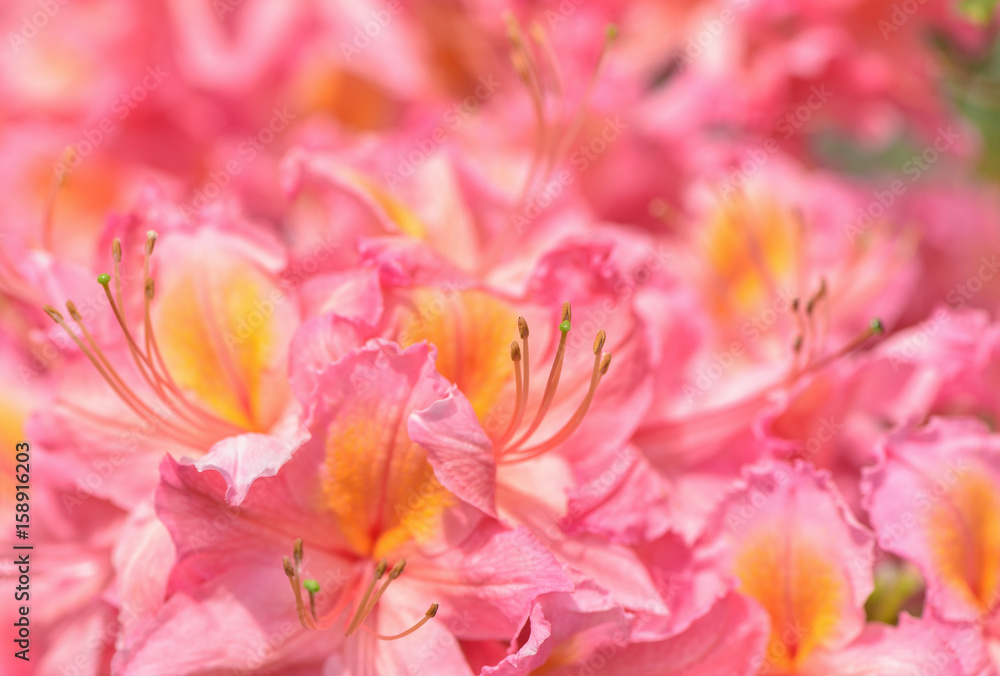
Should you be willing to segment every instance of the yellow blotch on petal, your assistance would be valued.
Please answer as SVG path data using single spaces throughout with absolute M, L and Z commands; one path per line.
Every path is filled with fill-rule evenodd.
M 740 582 L 740 591 L 758 601 L 770 615 L 772 628 L 766 654 L 778 671 L 793 671 L 809 653 L 826 642 L 834 632 L 849 592 L 837 566 L 818 544 L 774 530 L 763 529 L 753 534 L 742 543 L 735 562 L 735 573 Z
M 15 444 L 25 441 L 23 426 L 28 414 L 25 405 L 0 396 L 0 444 L 3 451 L 0 455 L 0 514 L 7 516 L 7 510 L 13 507 L 15 494 Z
M 216 416 L 249 431 L 266 431 L 276 420 L 284 406 L 288 390 L 284 374 L 288 333 L 295 323 L 287 304 L 272 302 L 277 288 L 265 273 L 249 263 L 222 257 L 208 265 L 190 264 L 167 279 L 162 290 L 158 287 L 153 312 L 154 330 L 169 372 L 180 387 L 192 393 L 197 400 Z
M 548 676 L 569 667 L 577 665 L 591 653 L 595 647 L 591 644 L 587 643 L 585 639 L 579 636 L 574 637 L 556 646 L 543 664 L 530 672 L 531 676 Z
M 348 542 L 359 555 L 377 559 L 387 555 L 409 541 L 427 542 L 439 534 L 444 511 L 454 504 L 454 497 L 436 480 L 423 448 L 409 440 L 404 419 L 392 420 L 392 412 L 378 409 L 376 403 L 367 408 L 358 406 L 347 415 L 338 417 L 327 430 L 325 442 L 326 453 L 325 474 L 322 486 L 328 507 L 339 517 L 341 528 Z
M 964 598 L 972 605 L 982 610 L 988 610 L 997 604 L 1000 587 L 1000 500 L 995 485 L 986 476 L 968 471 L 948 487 L 948 491 L 932 504 L 932 508 L 926 515 L 932 557 L 938 572 L 946 585 Z
M 344 174 L 344 179 L 355 184 L 357 188 L 375 202 L 393 224 L 403 233 L 417 239 L 424 239 L 426 235 L 426 229 L 418 216 L 408 207 L 377 186 L 373 181 L 358 172 L 348 172 Z
M 782 288 L 790 282 L 797 249 L 797 223 L 792 214 L 770 199 L 762 198 L 753 199 L 743 194 L 723 200 L 709 219 L 703 246 L 713 279 L 708 285 L 714 313 L 721 318 L 739 317 L 755 313 L 773 301 L 772 286 Z
M 440 374 L 457 385 L 470 402 L 480 421 L 485 422 L 503 389 L 512 382 L 513 374 L 509 346 L 512 338 L 516 338 L 517 317 L 509 306 L 495 297 L 480 291 L 470 290 L 458 292 L 440 292 L 422 291 L 415 294 L 413 301 L 415 309 L 402 321 L 398 339 L 404 347 L 424 340 L 436 346 L 438 352 L 436 367 Z

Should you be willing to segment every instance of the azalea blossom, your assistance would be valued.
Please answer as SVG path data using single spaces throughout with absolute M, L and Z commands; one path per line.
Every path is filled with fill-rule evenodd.
M 696 676 L 994 676 L 1000 672 L 1000 475 L 998 166 L 995 3 L 780 0 L 411 2 L 399 0 L 156 0 L 148 3 L 12 0 L 4 6 L 0 126 L 0 544 L 1 674 L 53 676 L 399 676 Z

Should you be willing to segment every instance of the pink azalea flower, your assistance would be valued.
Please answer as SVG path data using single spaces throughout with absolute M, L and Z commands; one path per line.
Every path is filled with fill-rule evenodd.
M 157 673 L 166 655 L 172 655 L 165 673 L 201 673 L 207 669 L 253 668 L 282 674 L 308 668 L 391 671 L 431 657 L 419 650 L 430 641 L 436 666 L 452 673 L 470 673 L 456 639 L 502 639 L 514 634 L 531 599 L 542 593 L 571 588 L 557 562 L 524 529 L 508 530 L 439 481 L 423 448 L 409 439 L 405 424 L 412 413 L 444 405 L 455 407 L 478 430 L 470 404 L 434 371 L 432 353 L 421 344 L 405 350 L 379 340 L 353 352 L 318 374 L 319 387 L 306 402 L 312 438 L 272 475 L 259 477 L 244 496 L 228 493 L 225 475 L 165 459 L 157 509 L 172 534 L 178 557 L 162 608 L 141 635 L 115 658 L 122 673 Z M 223 447 L 212 453 L 215 465 L 233 464 L 232 448 Z M 178 639 L 198 646 L 180 663 L 174 653 Z M 481 433 L 468 435 L 465 443 L 487 447 L 488 439 Z M 211 620 L 213 613 L 227 618 L 222 624 Z M 203 640 L 214 632 L 218 641 Z
M 926 604 L 929 611 L 947 621 L 974 623 L 977 630 L 994 642 L 997 631 L 995 616 L 1000 583 L 995 577 L 993 560 L 997 555 L 998 541 L 994 527 L 996 494 L 998 440 L 980 421 L 967 418 L 932 418 L 924 428 L 900 431 L 887 438 L 884 447 L 884 460 L 867 474 L 865 484 L 871 521 L 879 536 L 879 547 L 913 562 L 918 566 L 927 584 Z
M 592 589 L 579 589 L 572 594 L 546 594 L 533 605 L 529 621 L 530 633 L 522 634 L 512 648 L 520 646 L 516 652 L 506 657 L 496 666 L 482 669 L 481 676 L 509 676 L 539 673 L 562 675 L 596 672 L 614 675 L 658 673 L 673 676 L 696 673 L 715 676 L 732 675 L 749 676 L 756 673 L 754 661 L 765 645 L 767 620 L 762 610 L 743 596 L 733 593 L 722 599 L 686 630 L 668 639 L 648 642 L 631 640 L 628 623 L 620 608 Z M 728 637 L 724 645 L 718 640 L 721 635 Z
M 267 458 L 289 452 L 301 436 L 286 374 L 287 347 L 300 312 L 294 292 L 284 293 L 279 276 L 286 262 L 273 240 L 235 220 L 189 225 L 162 217 L 163 237 L 151 230 L 142 242 L 137 221 L 123 228 L 124 243 L 115 238 L 108 267 L 114 274 L 100 277 L 89 296 L 68 295 L 65 313 L 50 307 L 47 311 L 76 343 L 77 351 L 61 370 L 53 407 L 38 413 L 32 423 L 33 435 L 51 451 L 81 465 L 86 493 L 104 497 L 129 508 L 148 498 L 157 481 L 157 467 L 165 451 L 199 458 L 217 444 L 256 445 Z M 100 468 L 95 480 L 87 480 L 88 466 Z

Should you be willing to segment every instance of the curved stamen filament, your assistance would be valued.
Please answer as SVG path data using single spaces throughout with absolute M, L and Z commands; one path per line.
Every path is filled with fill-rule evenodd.
M 507 12 L 504 17 L 507 24 L 508 36 L 511 43 L 511 60 L 519 78 L 526 87 L 531 101 L 536 124 L 535 148 L 529 169 L 517 201 L 518 205 L 526 198 L 545 154 L 545 148 L 548 144 L 548 131 L 549 127 L 545 107 L 545 97 L 538 66 L 524 39 L 522 29 L 512 13 Z
M 54 176 L 49 195 L 47 199 L 42 222 L 42 231 L 41 244 L 44 249 L 52 252 L 54 215 L 57 199 L 66 181 L 68 171 L 60 170 Z M 73 146 L 67 146 L 61 159 L 64 165 L 71 163 L 75 157 L 76 151 Z
M 433 603 L 425 614 L 421 619 L 408 629 L 400 633 L 389 636 L 375 633 L 376 638 L 387 641 L 395 640 L 403 638 L 413 633 L 419 629 L 431 619 L 435 616 L 439 607 L 439 603 Z
M 71 338 L 111 387 L 122 401 L 139 416 L 147 420 L 161 418 L 132 391 L 110 365 L 106 358 L 83 327 L 74 308 L 71 313 L 89 343 L 94 349 L 94 354 L 67 324 L 61 314 L 50 306 L 46 305 L 43 309 Z M 189 435 L 183 430 L 174 426 L 168 421 L 162 419 L 162 429 L 167 435 L 179 442 L 188 445 L 196 445 L 197 439 Z M 106 370 L 104 364 L 107 364 L 110 370 Z
M 565 357 L 567 336 L 571 326 L 571 306 L 564 302 L 561 322 L 559 328 L 561 335 L 541 403 L 528 429 L 512 444 L 506 444 L 521 424 L 528 399 L 528 366 L 527 361 L 528 329 L 523 317 L 519 317 L 518 324 L 523 346 L 511 343 L 511 355 L 515 370 L 515 411 L 505 433 L 494 441 L 498 462 L 513 463 L 534 458 L 562 444 L 578 429 L 589 410 L 600 382 L 610 365 L 611 355 L 603 353 L 607 333 L 600 329 L 595 339 L 594 348 L 595 359 L 587 393 L 569 420 L 549 439 L 527 448 L 522 448 L 537 430 L 551 407 L 555 397 Z
M 152 363 L 145 357 L 131 338 L 122 316 L 111 297 L 108 285 L 105 280 L 102 284 L 117 319 L 125 332 L 129 349 L 138 370 L 145 381 L 157 394 L 162 402 L 170 404 L 164 393 L 161 380 Z M 94 352 L 100 359 L 111 376 L 127 389 L 124 381 L 107 359 L 90 336 L 79 317 L 71 310 L 71 314 L 85 336 Z M 204 429 L 204 422 L 194 419 L 183 411 L 171 406 L 171 410 L 188 423 L 196 427 L 203 427 L 197 431 L 202 434 L 210 434 L 216 430 Z M 68 309 L 73 303 L 69 302 L 67 305 Z M 103 280 L 103 275 L 98 281 Z
M 513 415 L 504 434 L 496 441 L 497 445 L 502 447 L 510 438 L 516 430 L 522 420 L 525 407 L 523 392 L 523 381 L 521 359 L 521 351 L 519 345 L 515 342 L 511 342 L 511 358 L 514 366 L 515 384 L 515 407 Z
M 588 392 L 572 417 L 555 435 L 548 440 L 530 448 L 522 449 L 511 454 L 511 458 L 505 458 L 505 462 L 519 462 L 536 457 L 556 447 L 568 439 L 576 429 L 580 426 L 588 411 L 601 379 L 608 369 L 611 361 L 611 355 L 602 355 L 600 351 L 595 349 L 595 359 L 594 368 Z M 603 329 L 599 334 L 599 340 L 603 346 Z
M 618 32 L 616 26 L 610 24 L 605 31 L 605 39 L 595 67 L 587 84 L 582 98 L 575 115 L 566 128 L 567 130 L 559 140 L 553 156 L 553 164 L 561 160 L 567 153 L 570 145 L 580 132 L 586 119 L 586 114 L 606 58 L 617 37 Z
M 809 365 L 802 373 L 810 373 L 821 369 L 836 360 L 856 350 L 870 338 L 881 335 L 885 332 L 884 326 L 880 319 L 874 318 L 870 322 L 867 328 L 861 332 L 841 348 L 833 353 L 815 363 Z
M 147 233 L 144 266 L 144 308 L 145 350 L 141 349 L 128 326 L 124 313 L 121 278 L 121 264 L 122 252 L 120 240 L 115 238 L 112 243 L 112 256 L 114 264 L 114 294 L 111 289 L 111 275 L 103 274 L 97 277 L 123 335 L 130 355 L 141 377 L 168 411 L 184 420 L 190 429 L 185 429 L 157 414 L 126 383 L 102 351 L 82 322 L 82 318 L 71 301 L 67 303 L 67 307 L 86 343 L 81 340 L 56 311 L 49 306 L 45 306 L 46 311 L 70 336 L 124 403 L 142 418 L 160 420 L 159 427 L 168 436 L 181 443 L 194 447 L 202 447 L 220 438 L 241 433 L 242 428 L 212 415 L 189 400 L 172 379 L 158 348 L 150 317 L 150 303 L 154 294 L 153 280 L 149 273 L 149 261 L 157 235 L 153 230 Z
M 822 346 L 815 325 L 815 311 L 819 302 L 825 299 L 827 290 L 825 278 L 820 279 L 820 287 L 814 296 L 808 300 L 805 311 L 809 333 L 816 338 L 811 342 L 808 361 L 811 362 L 817 357 Z
M 349 598 L 349 594 L 343 594 L 333 611 L 323 618 L 318 618 L 315 595 L 320 591 L 320 585 L 314 580 L 302 580 L 301 573 L 303 554 L 303 544 L 301 539 L 297 539 L 294 544 L 293 557 L 283 559 L 284 571 L 291 584 L 295 598 L 300 624 L 305 628 L 313 630 L 323 630 L 329 628 L 340 614 L 345 610 Z M 377 565 L 369 582 L 344 633 L 345 637 L 349 637 L 361 629 L 371 633 L 381 640 L 396 640 L 412 634 L 437 614 L 439 604 L 433 603 L 423 617 L 407 630 L 395 635 L 379 635 L 363 624 L 391 583 L 401 575 L 405 567 L 405 559 L 401 559 L 387 572 L 387 561 L 383 558 Z M 303 588 L 309 593 L 309 602 L 306 606 L 302 593 Z M 376 590 L 376 583 L 384 577 L 387 579 Z
M 526 442 L 537 429 L 548 411 L 555 396 L 561 374 L 565 353 L 565 347 L 569 330 L 571 326 L 571 309 L 568 302 L 563 304 L 562 319 L 559 328 L 561 334 L 555 358 L 549 374 L 541 403 L 531 424 L 526 432 L 510 447 L 510 451 L 515 450 Z
M 162 385 L 163 379 L 154 367 L 151 361 L 139 348 L 129 329 L 123 314 L 123 308 L 116 305 L 110 290 L 107 275 L 101 275 L 98 279 L 104 289 L 106 297 L 125 336 L 127 345 L 137 367 L 147 384 L 156 391 L 162 401 L 175 413 L 180 414 L 178 408 L 168 399 L 163 394 Z M 225 436 L 243 431 L 232 424 L 209 416 L 197 408 L 207 420 L 201 424 L 207 429 L 201 430 L 206 434 L 214 434 L 218 436 Z M 183 396 L 175 387 L 173 393 L 176 398 L 186 402 Z M 147 285 L 145 291 L 147 295 L 151 293 L 152 285 Z M 121 286 L 118 282 L 120 275 L 116 275 L 116 287 Z M 154 333 L 150 324 L 150 334 Z
M 527 323 L 523 316 L 518 316 L 518 327 L 521 345 L 517 355 L 521 361 L 520 365 L 515 358 L 514 344 L 512 344 L 512 358 L 515 362 L 515 378 L 516 382 L 515 411 L 506 431 L 496 442 L 497 448 L 502 448 L 513 435 L 521 423 L 526 408 L 530 390 L 530 370 L 528 344 L 529 331 Z
M 384 576 L 388 562 L 383 558 L 377 566 L 374 574 L 356 609 L 355 614 L 345 630 L 345 636 L 349 636 L 353 634 L 369 612 L 367 609 L 377 582 Z M 385 583 L 380 591 L 383 591 L 391 579 Z

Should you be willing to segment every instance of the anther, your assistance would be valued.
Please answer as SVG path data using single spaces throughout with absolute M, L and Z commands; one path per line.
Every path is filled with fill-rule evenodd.
M 522 340 L 528 338 L 529 334 L 529 331 L 527 323 L 523 316 L 519 316 L 517 321 L 518 325 L 519 336 Z
M 297 567 L 302 563 L 304 547 L 303 542 L 301 538 L 295 540 L 293 547 L 293 552 L 294 560 Z
M 873 318 L 869 324 L 870 329 L 874 335 L 882 335 L 885 331 L 884 325 L 880 318 Z
M 511 357 L 512 361 L 517 362 L 521 362 L 521 352 L 519 344 L 515 341 L 512 341 L 510 348 Z
M 151 256 L 153 252 L 154 246 L 158 236 L 156 231 L 150 229 L 147 233 L 147 238 L 145 247 L 146 255 Z
M 149 256 L 147 255 L 143 289 L 145 297 L 144 319 L 146 348 L 145 353 L 140 349 L 125 319 L 121 285 L 121 269 L 122 249 L 120 239 L 114 238 L 111 247 L 115 274 L 101 273 L 97 278 L 124 336 L 128 350 L 141 377 L 165 407 L 183 421 L 175 421 L 157 413 L 127 384 L 87 330 L 82 317 L 72 302 L 67 302 L 67 308 L 78 328 L 78 333 L 63 322 L 62 315 L 45 311 L 58 322 L 124 403 L 142 418 L 161 418 L 159 432 L 183 444 L 200 448 L 222 437 L 239 433 L 242 429 L 207 412 L 188 400 L 172 380 L 155 343 L 155 337 L 149 315 L 149 305 L 154 292 L 153 280 L 148 273 Z M 157 234 L 151 230 L 147 235 L 147 252 L 151 251 Z M 113 293 L 111 288 L 112 280 L 115 288 Z
M 598 333 L 595 339 L 594 346 L 593 350 L 595 355 L 599 354 L 603 349 L 606 339 L 606 333 L 602 328 Z
M 807 315 L 811 315 L 816 305 L 821 299 L 825 297 L 827 289 L 825 277 L 820 279 L 820 287 L 814 296 L 807 301 L 806 310 Z
M 376 581 L 383 577 L 387 566 L 386 560 L 382 559 L 377 567 L 375 575 L 369 585 L 356 611 L 353 619 L 345 632 L 345 636 L 349 636 L 355 632 L 372 611 L 393 580 L 399 577 L 405 567 L 405 559 L 401 559 L 393 566 L 385 580 L 373 596 L 372 592 Z
M 565 355 L 566 339 L 571 317 L 571 309 L 569 303 L 564 303 L 562 316 L 563 320 L 560 324 L 561 335 L 556 354 L 543 397 L 538 410 L 530 426 L 514 444 L 506 445 L 514 429 L 519 425 L 522 412 L 521 383 L 516 370 L 517 401 L 514 420 L 505 435 L 495 443 L 495 449 L 499 449 L 498 458 L 503 462 L 520 462 L 536 457 L 561 444 L 578 429 L 589 409 L 601 379 L 608 371 L 612 356 L 603 354 L 606 341 L 606 333 L 603 329 L 598 331 L 593 344 L 593 351 L 595 358 L 588 391 L 572 417 L 549 439 L 528 448 L 521 448 L 525 443 L 534 434 L 552 403 L 556 392 Z
M 49 305 L 44 305 L 43 310 L 55 321 L 60 324 L 64 322 L 64 319 L 60 312 L 59 312 L 54 308 Z

